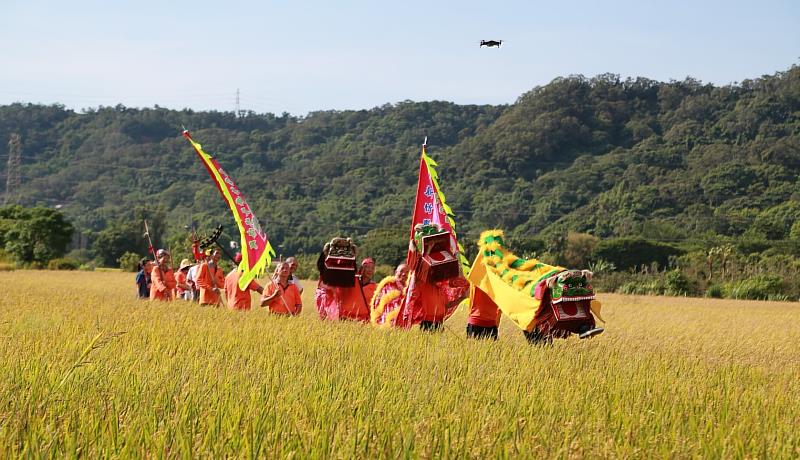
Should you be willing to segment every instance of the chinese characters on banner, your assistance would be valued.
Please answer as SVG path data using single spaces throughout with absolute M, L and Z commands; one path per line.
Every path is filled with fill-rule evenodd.
M 254 279 L 262 275 L 270 263 L 274 252 L 256 217 L 241 192 L 235 184 L 233 180 L 224 170 L 215 158 L 203 151 L 201 145 L 193 140 L 188 131 L 184 131 L 183 135 L 192 145 L 196 153 L 211 176 L 229 207 L 237 224 L 240 233 L 242 252 L 242 260 L 238 268 L 242 271 L 239 281 L 239 287 L 243 289 Z
M 266 240 L 266 236 L 262 230 L 260 224 L 257 219 L 253 214 L 248 204 L 228 174 L 219 165 L 213 157 L 211 161 L 218 167 L 219 174 L 235 203 L 238 209 L 240 219 L 243 221 L 245 229 L 244 236 L 246 243 L 245 247 L 249 250 L 257 251 L 259 244 L 257 239 Z
M 446 213 L 439 199 L 439 192 L 431 176 L 428 165 L 425 160 L 426 155 L 423 148 L 423 155 L 420 160 L 420 165 L 417 192 L 414 211 L 411 228 L 411 238 L 413 238 L 414 227 L 418 224 L 428 225 L 435 224 L 450 233 L 451 241 L 451 249 L 453 253 L 457 253 L 457 245 L 455 234 L 449 221 Z

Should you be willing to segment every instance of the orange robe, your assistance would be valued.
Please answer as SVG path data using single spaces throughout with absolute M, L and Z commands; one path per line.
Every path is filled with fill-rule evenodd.
M 251 291 L 257 291 L 262 287 L 254 281 L 251 281 L 246 290 L 241 290 L 238 285 L 241 274 L 239 270 L 235 268 L 225 277 L 225 288 L 228 305 L 230 309 L 246 311 L 251 309 Z
M 371 302 L 377 287 L 377 285 L 374 281 L 369 281 L 366 285 L 362 285 L 362 290 L 367 303 Z
M 501 312 L 495 303 L 485 292 L 471 284 L 470 301 L 470 311 L 468 320 L 468 324 L 481 327 L 498 327 L 500 320 Z
M 174 290 L 176 286 L 176 282 L 173 270 L 163 270 L 157 266 L 152 269 L 151 276 L 152 282 L 150 292 L 150 300 L 170 301 L 174 299 Z
M 186 290 L 178 286 L 180 284 L 187 284 L 187 273 L 179 269 L 175 274 L 176 286 L 176 293 L 177 297 L 182 297 Z
M 200 292 L 200 304 L 211 305 L 219 305 L 221 302 L 220 294 L 214 291 L 213 288 L 216 287 L 222 290 L 225 286 L 225 281 L 222 269 L 218 267 L 210 267 L 207 262 L 203 262 L 198 269 L 196 284 Z
M 267 305 L 271 313 L 286 315 L 298 315 L 302 310 L 302 303 L 299 291 L 294 284 L 288 283 L 285 287 L 280 285 L 278 281 L 267 283 L 263 291 L 262 299 L 267 297 L 279 290 L 280 294 L 271 300 Z

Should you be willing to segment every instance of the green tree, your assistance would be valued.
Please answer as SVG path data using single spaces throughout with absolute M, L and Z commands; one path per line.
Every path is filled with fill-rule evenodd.
M 138 265 L 141 258 L 139 254 L 131 252 L 126 252 L 118 259 L 119 267 L 123 270 L 130 272 L 134 272 L 138 271 Z
M 126 222 L 117 222 L 97 233 L 93 243 L 93 251 L 94 257 L 100 261 L 105 267 L 114 267 L 118 266 L 120 258 L 127 253 L 138 254 L 140 258 L 148 255 L 148 244 L 138 223 L 128 221 Z
M 718 204 L 732 197 L 743 195 L 747 193 L 748 188 L 756 179 L 755 173 L 745 165 L 730 163 L 716 167 L 710 170 L 702 179 L 701 184 L 705 195 L 711 204 Z
M 508 240 L 508 246 L 519 256 L 525 258 L 535 258 L 545 252 L 547 248 L 547 243 L 544 239 L 519 235 L 513 235 Z
M 359 249 L 359 255 L 365 257 L 370 257 L 376 260 L 376 264 L 386 264 L 394 266 L 405 260 L 408 247 L 408 235 L 403 229 L 399 228 L 382 228 L 369 231 L 366 236 L 363 243 Z
M 142 206 L 135 206 L 129 218 L 122 220 L 115 221 L 96 234 L 93 243 L 93 254 L 105 267 L 118 267 L 119 259 L 127 252 L 138 254 L 142 257 L 149 256 L 149 244 L 147 238 L 144 234 L 144 221 L 147 220 L 151 240 L 156 248 L 168 248 L 170 242 L 165 237 L 165 212 L 159 208 L 150 208 Z M 182 235 L 186 235 L 185 230 L 178 230 Z M 181 251 L 186 250 L 181 246 Z
M 583 233 L 570 232 L 567 236 L 566 242 L 566 246 L 563 253 L 563 260 L 567 267 L 577 269 L 581 269 L 587 267 L 593 251 L 599 240 L 596 236 Z
M 43 207 L 25 208 L 17 205 L 8 207 L 0 208 L 0 229 L 5 249 L 8 253 L 12 254 L 17 261 L 23 263 L 37 263 L 43 265 L 47 264 L 50 260 L 63 256 L 66 252 L 71 240 L 74 228 L 58 210 Z
M 602 259 L 613 264 L 619 269 L 625 270 L 655 263 L 662 267 L 668 266 L 670 257 L 682 255 L 685 251 L 665 244 L 650 241 L 640 238 L 616 238 L 599 241 L 593 252 L 592 258 L 596 260 Z
M 456 215 L 459 235 L 467 251 L 474 251 L 473 239 L 487 228 L 501 228 L 512 234 L 545 236 L 565 232 L 587 233 L 607 238 L 640 236 L 652 240 L 695 240 L 718 236 L 770 238 L 772 243 L 800 233 L 792 230 L 794 210 L 780 205 L 800 199 L 800 131 L 797 114 L 800 106 L 800 66 L 723 88 L 691 80 L 658 82 L 642 78 L 624 80 L 613 74 L 557 78 L 520 96 L 513 104 L 498 106 L 406 101 L 358 111 L 317 111 L 302 117 L 269 114 L 179 111 L 156 108 L 103 107 L 78 113 L 57 105 L 12 104 L 0 107 L 0 156 L 6 154 L 9 133 L 22 135 L 26 179 L 18 193 L 24 204 L 64 203 L 63 212 L 80 231 L 96 234 L 112 226 L 136 222 L 129 238 L 137 241 L 142 219 L 148 218 L 156 245 L 169 245 L 191 220 L 204 230 L 222 223 L 230 234 L 236 232 L 232 217 L 188 144 L 180 138 L 177 125 L 195 126 L 195 136 L 236 181 L 275 246 L 285 253 L 315 253 L 330 236 L 364 234 L 364 229 L 399 228 L 405 233 L 414 196 L 420 141 L 429 134 L 429 154 L 439 163 L 440 185 Z M 122 251 L 96 250 L 110 266 Z M 403 247 L 385 257 L 402 259 Z M 556 244 L 548 256 L 564 256 Z M 163 229 L 156 226 L 158 213 L 163 213 Z M 144 255 L 143 245 L 136 243 L 136 251 Z M 99 242 L 108 246 L 107 234 Z

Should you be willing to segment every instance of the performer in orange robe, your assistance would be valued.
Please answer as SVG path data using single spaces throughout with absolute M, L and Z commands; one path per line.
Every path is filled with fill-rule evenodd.
M 270 312 L 275 314 L 295 316 L 300 314 L 302 310 L 302 302 L 299 292 L 294 284 L 289 282 L 290 270 L 289 264 L 281 263 L 276 268 L 272 282 L 267 284 L 264 288 L 260 303 L 261 307 L 268 307 Z
M 201 263 L 198 270 L 196 284 L 200 291 L 200 296 L 199 303 L 202 305 L 208 305 L 221 306 L 221 301 L 220 291 L 224 289 L 225 281 L 222 269 L 218 265 L 221 255 L 220 250 L 214 250 L 205 261 Z
M 237 266 L 225 277 L 225 290 L 227 299 L 228 307 L 234 310 L 247 311 L 251 309 L 251 291 L 255 291 L 261 294 L 263 289 L 255 280 L 251 281 L 246 290 L 241 290 L 238 285 L 241 273 Z
M 357 280 L 360 285 L 366 300 L 370 302 L 378 285 L 372 280 L 375 272 L 375 261 L 371 258 L 364 258 L 361 263 L 361 267 L 357 275 Z
M 168 252 L 163 249 L 159 249 L 156 255 L 158 263 L 153 268 L 151 274 L 151 279 L 150 300 L 170 301 L 174 299 L 174 292 L 176 285 L 176 281 L 173 270 L 170 265 L 170 256 Z
M 191 291 L 191 287 L 187 281 L 187 276 L 189 269 L 194 265 L 187 259 L 183 259 L 180 264 L 179 269 L 175 272 L 176 286 L 176 298 L 182 300 L 187 300 L 187 292 Z

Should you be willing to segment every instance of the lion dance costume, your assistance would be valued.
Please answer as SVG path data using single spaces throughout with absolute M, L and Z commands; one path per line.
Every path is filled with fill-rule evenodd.
M 372 322 L 378 325 L 391 325 L 401 327 L 410 327 L 418 324 L 424 329 L 439 329 L 446 319 L 450 317 L 469 290 L 469 285 L 462 273 L 456 250 L 451 244 L 451 233 L 434 224 L 415 226 L 407 257 L 408 275 L 406 280 L 400 280 L 396 277 L 389 277 L 381 281 L 371 302 L 372 312 Z
M 601 333 L 604 329 L 596 327 L 595 318 L 602 320 L 600 313 L 601 304 L 595 298 L 595 294 L 591 285 L 592 273 L 585 270 L 568 270 L 562 267 L 548 265 L 536 259 L 521 259 L 505 248 L 504 235 L 499 229 L 482 232 L 479 242 L 479 250 L 469 275 L 470 282 L 490 297 L 503 313 L 523 330 L 530 341 L 550 340 L 554 337 L 566 337 L 574 333 L 585 338 Z
M 366 322 L 370 320 L 370 312 L 367 299 L 360 284 L 356 278 L 356 262 L 357 248 L 350 238 L 343 238 L 337 237 L 325 245 L 318 259 L 317 265 L 320 275 L 318 286 L 315 292 L 316 306 L 321 319 L 337 320 L 342 319 Z

